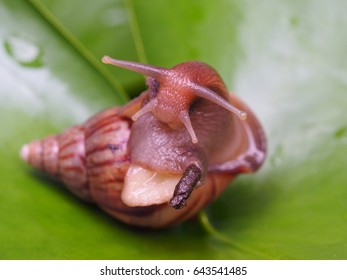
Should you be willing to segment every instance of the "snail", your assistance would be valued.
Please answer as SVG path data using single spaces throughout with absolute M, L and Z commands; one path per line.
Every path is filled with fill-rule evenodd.
M 74 126 L 57 135 L 51 135 L 41 140 L 37 140 L 23 146 L 20 153 L 22 159 L 36 168 L 61 180 L 69 190 L 83 200 L 96 203 L 102 209 L 122 222 L 135 226 L 153 228 L 166 228 L 193 217 L 203 208 L 219 196 L 237 174 L 255 172 L 262 165 L 266 155 L 266 138 L 261 125 L 250 109 L 237 96 L 229 94 L 221 76 L 210 66 L 201 62 L 185 62 L 170 68 L 165 68 L 114 59 L 104 55 L 101 61 L 145 75 L 148 88 L 137 97 L 124 106 L 109 108 L 91 117 L 83 124 Z

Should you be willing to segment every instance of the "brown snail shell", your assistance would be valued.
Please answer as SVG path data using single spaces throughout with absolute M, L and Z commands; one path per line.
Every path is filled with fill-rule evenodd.
M 219 134 L 209 135 L 205 128 L 200 130 L 198 117 L 204 118 L 203 110 L 210 110 L 202 126 L 211 118 L 216 110 L 209 101 L 196 105 L 195 113 L 190 113 L 192 127 L 173 122 L 158 121 L 154 117 L 156 112 L 148 110 L 148 105 L 157 95 L 151 97 L 151 84 L 149 89 L 136 99 L 121 107 L 113 107 L 95 115 L 84 123 L 70 128 L 60 134 L 51 136 L 24 145 L 21 151 L 21 158 L 33 166 L 61 180 L 70 191 L 85 201 L 94 202 L 106 212 L 125 223 L 141 227 L 160 228 L 171 226 L 194 216 L 204 207 L 220 195 L 236 175 L 256 171 L 265 159 L 265 137 L 260 124 L 249 108 L 235 96 L 225 96 L 238 108 L 247 113 L 247 120 L 242 120 L 229 112 L 227 115 L 232 121 L 222 122 L 233 126 L 231 133 L 233 137 L 230 141 L 214 139 L 210 140 L 202 139 L 206 137 L 218 138 Z M 159 170 L 155 153 L 164 147 L 164 152 L 176 151 L 180 140 L 183 144 L 178 148 L 187 150 L 164 159 L 163 170 Z M 146 75 L 157 79 L 163 88 L 165 84 L 157 72 L 168 70 L 146 65 Z M 220 152 L 217 147 L 212 147 L 213 142 L 227 144 L 225 153 Z M 183 187 L 190 186 L 190 190 L 182 192 L 177 186 L 183 184 Z M 166 170 L 165 162 L 177 158 L 178 164 L 170 162 Z M 227 111 L 221 108 L 222 113 L 216 113 L 217 117 L 224 116 Z M 131 67 L 143 67 L 142 64 L 131 63 Z M 182 154 L 189 164 L 180 162 Z M 136 68 L 131 70 L 143 73 L 144 70 Z M 228 137 L 228 130 L 223 128 L 222 132 Z M 189 183 L 192 176 L 196 179 L 193 183 Z M 175 141 L 166 140 L 175 137 L 179 133 Z M 159 91 L 156 83 L 153 91 Z M 153 68 L 157 73 L 148 73 Z M 145 192 L 151 193 L 148 200 Z M 137 115 L 135 123 L 131 117 Z M 147 83 L 154 83 L 151 77 Z M 232 158 L 225 160 L 229 153 Z M 146 163 L 140 162 L 144 156 Z M 148 144 L 143 145 L 141 138 Z M 143 149 L 152 151 L 147 154 Z M 214 80 L 208 75 L 208 81 Z M 165 139 L 162 143 L 157 139 Z M 152 134 L 148 129 L 154 129 Z M 148 181 L 148 190 L 145 187 Z

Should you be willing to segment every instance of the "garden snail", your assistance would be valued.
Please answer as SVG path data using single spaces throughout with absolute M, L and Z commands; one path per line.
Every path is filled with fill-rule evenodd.
M 97 203 L 102 209 L 123 222 L 133 225 L 154 228 L 163 228 L 193 217 L 201 209 L 217 197 L 237 174 L 255 172 L 265 160 L 266 142 L 262 127 L 255 116 L 246 105 L 235 96 L 229 94 L 223 81 L 213 68 L 201 62 L 185 62 L 168 69 L 139 63 L 117 60 L 104 56 L 102 61 L 146 75 L 148 89 L 124 106 L 110 108 L 93 116 L 84 123 L 73 127 L 58 135 L 53 135 L 22 146 L 21 155 L 22 159 L 37 168 L 58 178 L 76 195 L 84 200 Z

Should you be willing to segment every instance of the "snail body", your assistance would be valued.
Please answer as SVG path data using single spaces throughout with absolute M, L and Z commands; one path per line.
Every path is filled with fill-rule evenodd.
M 125 223 L 137 226 L 155 228 L 168 227 L 190 218 L 221 194 L 235 176 L 241 173 L 255 172 L 264 161 L 266 152 L 266 142 L 264 132 L 257 118 L 243 102 L 235 96 L 229 94 L 220 76 L 209 65 L 198 62 L 186 62 L 169 69 L 104 57 L 102 61 L 144 74 L 147 78 L 148 89 L 124 106 L 110 108 L 93 116 L 84 123 L 70 128 L 58 135 L 53 135 L 24 145 L 21 151 L 21 158 L 36 168 L 60 179 L 70 191 L 85 201 L 95 202 L 105 211 Z

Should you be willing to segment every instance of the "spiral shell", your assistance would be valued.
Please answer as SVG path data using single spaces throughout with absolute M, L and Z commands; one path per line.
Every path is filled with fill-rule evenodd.
M 114 107 L 96 115 L 81 125 L 73 126 L 61 134 L 49 136 L 43 139 L 24 145 L 21 151 L 21 157 L 32 166 L 57 178 L 63 182 L 70 191 L 85 201 L 94 202 L 106 212 L 125 223 L 137 226 L 155 228 L 161 228 L 170 226 L 195 216 L 199 210 L 218 197 L 234 176 L 227 174 L 211 174 L 205 178 L 205 184 L 194 191 L 189 199 L 189 204 L 182 209 L 176 210 L 164 203 L 157 205 L 130 207 L 123 202 L 121 196 L 124 184 L 124 178 L 130 163 L 130 159 L 127 147 L 131 127 L 133 123 L 131 119 L 118 113 L 119 107 Z

